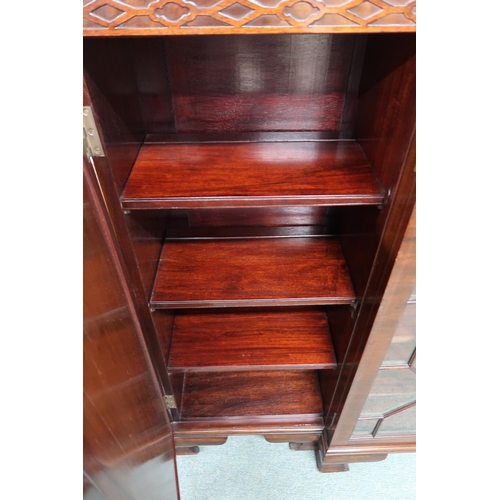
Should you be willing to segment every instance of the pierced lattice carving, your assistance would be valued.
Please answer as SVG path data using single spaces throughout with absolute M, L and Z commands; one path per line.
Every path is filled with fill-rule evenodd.
M 111 23 L 115 20 L 120 16 L 124 14 L 124 11 L 116 8 L 110 5 L 104 5 L 96 9 L 91 12 L 91 15 L 107 23 Z
M 85 0 L 83 8 L 84 20 L 84 34 L 88 36 L 117 35 L 130 35 L 191 34 L 195 32 L 232 33 L 300 32 L 305 33 L 338 32 L 411 32 L 416 30 L 416 0 L 410 0 L 92 0 Z
M 248 8 L 244 6 L 237 2 L 228 7 L 219 13 L 232 19 L 238 21 L 242 19 L 254 11 L 254 10 Z
M 168 21 L 175 22 L 190 14 L 190 10 L 175 3 L 171 2 L 166 4 L 162 8 L 155 11 L 155 15 L 158 17 L 162 17 Z
M 299 1 L 291 7 L 286 7 L 283 12 L 287 16 L 291 17 L 297 21 L 305 21 L 313 15 L 318 13 L 319 11 L 318 7 L 313 7 L 310 3 L 303 1 Z
M 366 1 L 353 8 L 347 11 L 364 20 L 366 20 L 374 16 L 378 13 L 380 13 L 382 9 L 370 2 Z

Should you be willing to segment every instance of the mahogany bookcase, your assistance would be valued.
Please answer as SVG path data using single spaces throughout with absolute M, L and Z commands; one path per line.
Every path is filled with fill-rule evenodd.
M 94 220 L 107 242 L 107 258 L 119 272 L 125 319 L 103 301 L 86 324 L 104 325 L 89 344 L 85 392 L 93 409 L 114 435 L 139 435 L 133 449 L 148 449 L 149 461 L 163 453 L 172 464 L 176 454 L 198 453 L 200 445 L 222 445 L 230 435 L 259 434 L 271 442 L 289 442 L 292 450 L 316 449 L 318 468 L 324 472 L 348 470 L 348 462 L 383 460 L 391 452 L 415 451 L 415 114 L 415 2 L 403 0 L 344 1 L 216 0 L 84 0 L 84 169 Z M 85 430 L 87 461 L 99 462 L 99 424 Z M 98 396 L 105 390 L 113 394 L 113 380 L 128 388 L 126 395 L 101 401 Z M 110 334 L 107 327 L 134 323 L 129 337 Z M 108 283 L 97 270 L 87 272 L 104 293 Z M 173 440 L 175 451 L 155 447 L 159 440 Z M 142 378 L 147 390 L 129 381 Z M 93 259 L 93 239 L 89 239 L 88 254 Z M 119 454 L 131 463 L 122 443 Z M 92 300 L 99 302 L 99 292 L 92 288 Z M 111 371 L 108 382 L 97 374 Z M 98 351 L 101 364 L 91 362 Z

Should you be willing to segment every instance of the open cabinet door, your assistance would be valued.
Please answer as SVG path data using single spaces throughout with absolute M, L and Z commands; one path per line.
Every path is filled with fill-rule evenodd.
M 84 367 L 84 412 L 83 416 L 84 438 L 83 477 L 84 499 L 174 500 L 179 498 L 176 474 L 172 432 L 162 394 L 148 351 L 124 272 L 118 257 L 118 251 L 93 171 L 92 160 L 84 160 L 84 330 L 83 345 Z

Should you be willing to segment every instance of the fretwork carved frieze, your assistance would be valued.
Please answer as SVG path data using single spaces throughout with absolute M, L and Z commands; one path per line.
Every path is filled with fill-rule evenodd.
M 221 34 L 242 33 L 281 33 L 292 32 L 301 33 L 350 32 L 355 33 L 368 32 L 414 32 L 416 28 L 416 0 L 228 0 L 84 0 L 84 36 L 110 36 L 189 34 L 217 33 Z

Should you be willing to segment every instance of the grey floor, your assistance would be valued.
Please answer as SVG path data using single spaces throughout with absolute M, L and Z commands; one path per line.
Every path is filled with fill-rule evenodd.
M 261 436 L 229 437 L 225 445 L 220 446 L 200 447 L 200 453 L 195 456 L 181 456 L 177 458 L 179 480 L 182 500 L 414 500 L 416 496 L 416 457 L 413 453 L 389 455 L 385 461 L 373 463 L 351 464 L 349 472 L 324 474 L 317 470 L 314 451 L 290 451 L 287 444 L 270 444 Z

